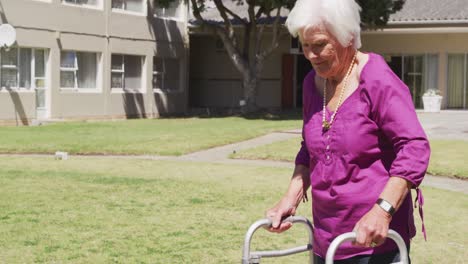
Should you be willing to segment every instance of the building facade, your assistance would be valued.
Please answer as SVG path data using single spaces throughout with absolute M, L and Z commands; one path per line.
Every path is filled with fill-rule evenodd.
M 422 95 L 432 89 L 443 96 L 442 109 L 468 109 L 468 8 L 468 0 L 454 1 L 419 0 L 406 0 L 402 10 L 391 15 L 387 26 L 383 29 L 372 31 L 363 31 L 361 36 L 363 45 L 360 50 L 364 52 L 374 52 L 382 55 L 393 70 L 407 85 L 413 97 L 413 102 L 416 108 L 423 108 Z M 196 23 L 192 23 L 191 32 L 191 61 L 190 104 L 195 107 L 236 107 L 242 98 L 241 79 L 226 54 L 216 48 L 220 39 L 205 34 L 198 27 Z M 258 97 L 259 105 L 263 107 L 281 108 L 302 107 L 302 80 L 311 69 L 310 63 L 304 58 L 298 40 L 288 37 L 282 40 L 275 54 L 269 58 L 262 76 Z M 205 16 L 216 22 L 222 21 L 215 9 L 205 11 Z M 245 6 L 232 6 L 235 13 L 242 13 Z
M 187 7 L 182 0 L 166 8 L 156 6 L 152 0 L 0 0 L 0 23 L 8 23 L 16 29 L 17 39 L 16 44 L 8 49 L 2 48 L 0 55 L 0 122 L 7 124 L 29 124 L 35 120 L 101 119 L 144 117 L 155 117 L 165 114 L 182 113 L 187 107 L 188 57 Z

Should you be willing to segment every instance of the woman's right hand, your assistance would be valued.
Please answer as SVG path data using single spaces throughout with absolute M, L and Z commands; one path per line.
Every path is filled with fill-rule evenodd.
M 272 224 L 267 230 L 271 232 L 279 233 L 283 232 L 287 230 L 292 226 L 292 222 L 282 222 L 283 219 L 289 216 L 295 215 L 296 211 L 296 207 L 294 202 L 290 199 L 284 197 L 280 202 L 266 212 L 266 217 L 272 221 Z

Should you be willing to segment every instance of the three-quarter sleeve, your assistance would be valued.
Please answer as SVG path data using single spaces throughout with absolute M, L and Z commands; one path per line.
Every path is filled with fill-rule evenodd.
M 301 144 L 300 150 L 298 152 L 295 159 L 295 165 L 303 165 L 307 167 L 309 167 L 310 157 L 308 152 L 307 147 L 305 144 L 304 137 L 303 138 Z
M 403 178 L 412 183 L 413 187 L 419 186 L 422 181 L 428 166 L 430 154 L 430 147 L 425 133 L 419 121 L 413 104 L 411 95 L 408 87 L 387 67 L 383 71 L 382 75 L 373 84 L 369 91 L 372 95 L 371 113 L 376 123 L 387 138 L 391 143 L 396 156 L 390 168 L 389 175 Z
M 305 123 L 309 120 L 310 116 L 310 109 L 312 105 L 311 97 L 313 91 L 312 89 L 315 76 L 315 71 L 310 71 L 304 79 L 303 84 L 302 98 L 303 102 L 303 116 L 302 137 L 301 146 L 296 156 L 295 161 L 295 165 L 303 165 L 309 167 L 310 160 L 310 156 L 305 141 L 304 129 Z

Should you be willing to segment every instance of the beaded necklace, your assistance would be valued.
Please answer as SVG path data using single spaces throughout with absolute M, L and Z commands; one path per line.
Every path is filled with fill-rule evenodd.
M 326 121 L 326 96 L 327 78 L 325 78 L 324 83 L 323 102 L 322 123 L 322 127 L 324 131 L 328 131 L 330 129 L 333 122 L 340 106 L 341 106 L 343 97 L 344 96 L 344 92 L 346 88 L 349 76 L 351 72 L 354 67 L 357 51 L 354 55 L 347 72 L 344 78 L 343 86 L 341 90 L 340 95 L 336 109 L 332 115 L 330 121 Z

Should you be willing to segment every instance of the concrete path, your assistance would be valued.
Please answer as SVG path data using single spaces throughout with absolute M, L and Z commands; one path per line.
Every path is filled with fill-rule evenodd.
M 288 168 L 292 170 L 294 166 L 293 162 L 282 162 L 262 160 L 251 160 L 229 159 L 230 154 L 243 150 L 292 138 L 301 136 L 301 129 L 273 133 L 245 141 L 200 151 L 177 157 L 169 156 L 137 155 L 133 156 L 108 155 L 104 156 L 100 155 L 85 155 L 90 158 L 137 159 L 163 160 L 220 163 L 275 167 Z M 426 132 L 431 139 L 449 139 L 468 140 L 468 111 L 443 111 L 439 113 L 428 113 L 418 112 L 418 116 Z M 426 175 L 422 185 L 468 194 L 468 180 L 462 180 L 445 177 L 439 177 Z M 0 154 L 0 157 L 17 156 L 48 156 L 53 157 L 53 155 L 46 155 Z
M 418 116 L 421 123 L 429 138 L 434 139 L 445 139 L 464 140 L 468 141 L 468 111 L 445 110 L 438 113 L 430 113 L 418 112 Z
M 289 162 L 262 160 L 253 160 L 229 159 L 229 155 L 234 151 L 238 151 L 295 137 L 299 137 L 301 135 L 295 130 L 280 132 L 270 134 L 242 142 L 214 148 L 177 157 L 171 156 L 139 155 L 84 155 L 84 157 L 91 158 L 131 159 L 158 160 L 181 161 L 218 163 L 227 164 L 234 164 L 252 166 L 262 166 L 269 167 L 288 168 L 292 170 L 294 167 L 294 162 Z M 422 185 L 436 188 L 468 194 L 468 180 L 462 180 L 446 177 L 426 175 Z M 48 154 L 0 154 L 0 157 L 19 157 L 23 156 L 36 157 L 47 157 L 54 158 L 54 155 Z M 71 154 L 69 157 L 73 158 Z
M 220 161 L 229 162 L 229 155 L 239 151 L 257 147 L 263 145 L 296 137 L 300 136 L 300 130 L 299 133 L 295 130 L 292 131 L 288 131 L 281 133 L 273 133 L 269 134 L 249 140 L 223 146 L 217 147 L 210 149 L 192 153 L 185 155 L 179 157 L 178 160 L 207 161 L 207 162 Z
M 233 164 L 291 168 L 295 167 L 292 162 L 282 162 L 262 160 L 249 160 L 229 159 L 229 155 L 237 151 L 243 150 L 288 139 L 294 137 L 298 137 L 302 134 L 299 128 L 294 130 L 274 133 L 246 141 L 197 152 L 175 158 L 174 160 L 196 161 Z M 443 139 L 468 140 L 468 111 L 460 111 L 446 110 L 439 113 L 425 113 L 418 110 L 418 117 L 429 138 L 434 139 Z M 468 194 L 468 180 L 462 180 L 446 177 L 439 177 L 430 175 L 426 175 L 422 185 Z
M 294 169 L 294 165 L 293 162 L 286 162 L 262 160 L 251 160 L 229 159 L 228 156 L 235 151 L 242 150 L 291 138 L 300 136 L 300 131 L 294 130 L 281 133 L 274 133 L 264 136 L 246 141 L 210 149 L 193 153 L 175 158 L 171 160 L 180 160 L 206 162 L 230 164 L 237 164 L 259 166 L 277 167 Z M 451 191 L 461 192 L 468 195 L 468 180 L 462 180 L 446 177 L 426 175 L 422 185 L 424 186 L 428 186 Z

